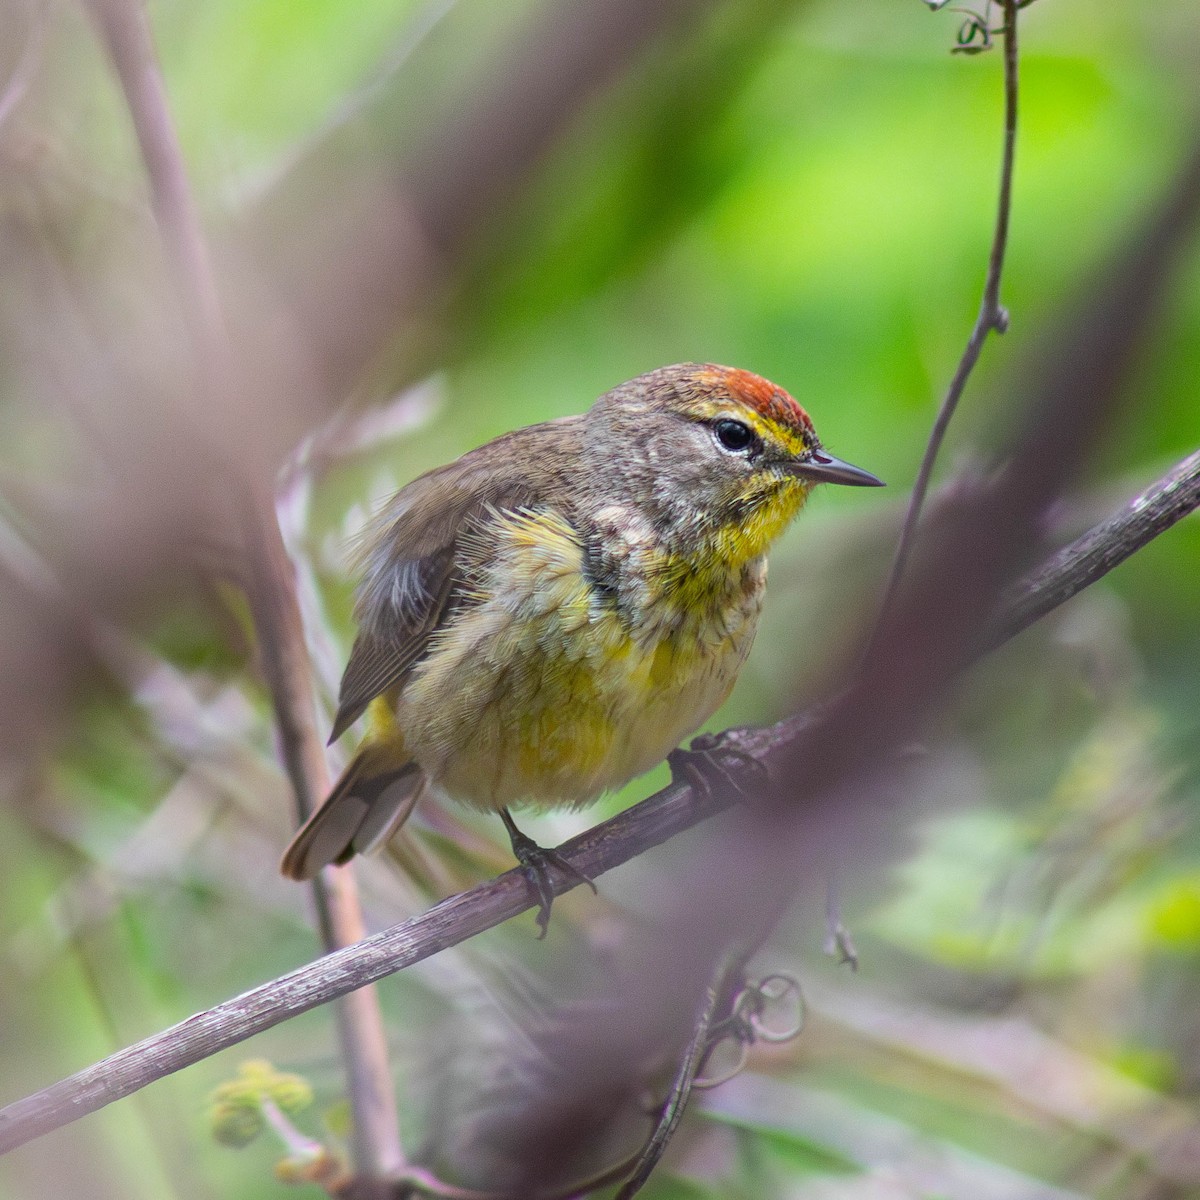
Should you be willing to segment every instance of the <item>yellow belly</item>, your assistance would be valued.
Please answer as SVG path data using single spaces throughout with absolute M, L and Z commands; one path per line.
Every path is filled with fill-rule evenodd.
M 524 516 L 506 522 L 486 576 L 476 583 L 482 599 L 439 633 L 428 657 L 408 681 L 397 703 L 397 718 L 408 750 L 438 786 L 455 799 L 479 808 L 580 806 L 651 768 L 710 716 L 729 693 L 749 649 L 761 606 L 766 564 L 759 560 L 716 598 L 665 594 L 649 600 L 645 613 L 632 624 L 594 591 L 583 574 L 582 550 L 569 526 Z

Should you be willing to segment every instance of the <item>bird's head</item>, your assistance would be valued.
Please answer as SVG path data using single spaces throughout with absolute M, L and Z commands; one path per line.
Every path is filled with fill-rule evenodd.
M 623 384 L 599 399 L 587 419 L 597 428 L 590 444 L 605 446 L 604 456 L 614 482 L 669 541 L 679 546 L 695 544 L 711 554 L 713 538 L 721 543 L 723 557 L 746 558 L 761 554 L 801 507 L 814 484 L 826 482 L 858 486 L 881 486 L 883 482 L 868 472 L 837 459 L 824 450 L 807 413 L 784 389 L 749 371 L 710 364 L 688 363 L 661 368 Z

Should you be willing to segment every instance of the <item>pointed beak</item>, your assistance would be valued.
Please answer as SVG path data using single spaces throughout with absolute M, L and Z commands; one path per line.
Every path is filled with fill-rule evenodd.
M 886 486 L 883 481 L 868 471 L 840 460 L 819 449 L 811 452 L 807 458 L 792 465 L 791 470 L 795 475 L 815 483 L 831 483 L 852 486 Z

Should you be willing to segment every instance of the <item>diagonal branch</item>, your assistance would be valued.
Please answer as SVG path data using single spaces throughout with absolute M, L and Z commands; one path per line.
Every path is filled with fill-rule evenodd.
M 1119 565 L 1170 525 L 1200 506 L 1200 450 L 1190 455 L 1128 503 L 1122 509 L 1049 558 L 1009 593 L 992 633 L 990 645 L 998 645 L 1017 634 Z
M 516 869 L 464 893 L 450 897 L 424 913 L 338 951 L 177 1024 L 0 1111 L 0 1153 L 12 1149 L 284 1021 L 394 973 L 510 919 L 531 907 L 524 878 Z M 1010 592 L 1003 606 L 991 644 L 1000 644 L 1031 621 L 1075 594 L 1200 505 L 1200 455 L 1198 451 L 1102 523 L 1059 552 Z M 714 795 L 698 795 L 686 784 L 673 783 L 646 800 L 564 844 L 561 850 L 578 869 L 595 878 L 729 806 Z M 802 735 L 808 723 L 802 713 L 772 727 L 737 732 L 737 749 L 758 756 L 785 749 Z M 555 890 L 564 890 L 572 883 L 556 873 Z

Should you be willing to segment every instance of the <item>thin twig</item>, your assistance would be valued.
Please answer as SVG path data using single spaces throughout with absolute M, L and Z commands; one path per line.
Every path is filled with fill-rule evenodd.
M 1000 286 L 1009 232 L 1018 114 L 1019 58 L 1017 32 L 1018 0 L 1003 0 L 1005 15 L 1003 31 L 1005 108 L 1003 144 L 997 214 L 980 309 L 968 341 L 935 420 L 913 488 L 874 630 L 867 648 L 868 655 L 873 652 L 892 606 L 911 553 L 917 528 L 937 457 L 968 380 L 980 356 L 984 342 L 991 332 L 1003 333 L 1008 329 L 1009 315 L 1000 302 Z
M 193 201 L 147 14 L 138 0 L 93 0 L 92 9 L 124 92 L 150 182 L 152 206 L 192 339 L 197 383 L 202 398 L 234 386 L 230 350 L 214 270 Z M 281 538 L 272 498 L 252 491 L 245 502 L 250 599 L 273 703 L 284 765 L 296 796 L 301 821 L 329 786 L 323 748 L 316 730 L 310 673 L 295 593 L 293 568 Z M 366 989 L 339 1004 L 338 1024 L 354 1120 L 355 1164 L 360 1175 L 379 1178 L 396 1170 L 404 1163 L 382 1017 L 375 992 Z M 355 943 L 365 932 L 352 874 L 330 871 L 312 884 L 321 933 L 327 950 Z
M 0 1111 L 0 1153 L 12 1149 L 284 1021 L 456 945 L 531 908 L 525 878 L 518 869 L 438 903 L 428 911 L 185 1020 Z M 1036 594 L 1040 604 L 1062 603 L 1096 580 L 1109 563 L 1129 556 L 1200 505 L 1200 452 L 1055 556 L 1010 592 L 997 625 L 996 645 L 1010 635 L 1012 617 Z M 673 783 L 646 800 L 564 844 L 560 851 L 588 876 L 597 877 L 727 807 L 729 802 L 714 795 L 697 796 L 687 784 Z M 782 749 L 804 729 L 803 718 L 792 717 L 774 727 L 746 731 L 738 737 L 739 750 L 759 756 Z M 559 891 L 574 883 L 555 872 L 551 880 Z M 740 773 L 735 760 L 729 770 Z
M 970 338 L 931 433 L 909 505 L 875 630 L 866 650 L 870 653 L 903 573 L 941 443 L 989 331 L 1005 332 L 1009 319 L 998 298 L 1009 226 L 1017 115 L 1018 56 L 1016 34 L 1016 0 L 1005 0 L 1005 128 L 997 218 L 980 310 Z M 631 1200 L 649 1178 L 676 1129 L 688 1101 L 706 1044 L 699 1025 L 681 1062 L 670 1097 L 634 1173 L 618 1193 L 617 1200 Z M 836 866 L 827 884 L 827 952 L 857 968 L 857 953 L 838 913 Z M 716 1000 L 715 984 L 707 993 L 705 1013 L 711 1022 Z M 751 946 L 742 953 L 741 962 L 757 947 Z M 723 963 L 720 978 L 730 965 Z
M 657 1123 L 632 1172 L 617 1194 L 614 1200 L 631 1200 L 642 1188 L 661 1159 L 681 1120 L 697 1077 L 712 1046 L 711 1035 L 719 1014 L 730 1005 L 734 982 L 740 978 L 753 947 L 740 945 L 725 955 L 706 991 L 689 1043 L 681 1059 Z

